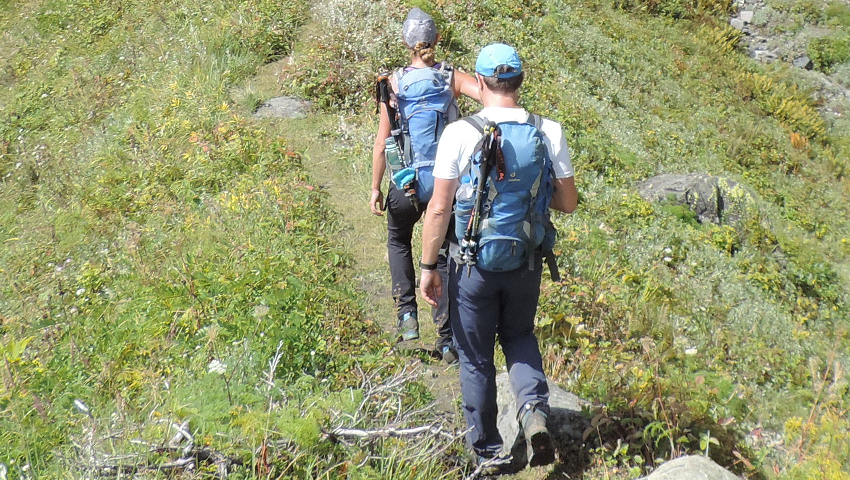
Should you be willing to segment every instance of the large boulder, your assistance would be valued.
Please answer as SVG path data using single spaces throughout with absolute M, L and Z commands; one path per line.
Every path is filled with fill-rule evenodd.
M 688 456 L 672 460 L 664 463 L 651 474 L 638 480 L 741 480 L 741 479 L 709 459 L 702 456 Z
M 665 174 L 650 178 L 639 183 L 637 187 L 640 196 L 649 202 L 668 201 L 687 206 L 693 210 L 701 223 L 708 222 L 727 225 L 735 225 L 746 217 L 747 211 L 755 206 L 754 197 L 744 186 L 732 180 L 705 174 Z
M 564 463 L 578 459 L 582 450 L 582 435 L 590 423 L 582 413 L 582 407 L 588 405 L 587 401 L 581 399 L 575 395 L 562 389 L 549 380 L 550 400 L 550 414 L 547 425 L 554 439 L 560 462 Z M 506 447 L 510 445 L 513 458 L 513 467 L 518 471 L 528 464 L 527 447 L 524 437 L 520 435 L 517 417 L 517 405 L 510 384 L 508 373 L 499 373 L 497 377 L 497 395 L 499 410 L 497 425 Z

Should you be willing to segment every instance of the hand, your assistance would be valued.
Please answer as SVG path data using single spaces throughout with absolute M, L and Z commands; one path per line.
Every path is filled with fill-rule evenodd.
M 423 297 L 428 303 L 434 307 L 437 307 L 437 302 L 442 296 L 442 278 L 440 274 L 437 270 L 423 270 L 422 272 L 420 284 L 420 291 Z
M 383 216 L 384 207 L 383 194 L 380 189 L 373 189 L 372 191 L 370 203 L 370 208 L 373 214 L 379 216 Z

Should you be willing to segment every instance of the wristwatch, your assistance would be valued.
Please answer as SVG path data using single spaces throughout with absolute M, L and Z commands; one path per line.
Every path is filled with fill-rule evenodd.
M 437 266 L 437 263 L 425 264 L 427 263 L 420 262 L 420 269 L 423 270 L 431 271 L 436 270 Z

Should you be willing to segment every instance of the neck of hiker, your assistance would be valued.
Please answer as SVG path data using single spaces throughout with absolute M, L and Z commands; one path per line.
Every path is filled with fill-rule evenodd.
M 520 108 L 519 101 L 519 92 L 515 91 L 510 93 L 500 93 L 491 91 L 483 82 L 479 82 L 479 86 L 481 103 L 484 107 Z
M 424 61 L 420 56 L 416 54 L 411 52 L 410 67 L 418 68 L 433 67 L 437 62 L 433 60 L 430 64 Z

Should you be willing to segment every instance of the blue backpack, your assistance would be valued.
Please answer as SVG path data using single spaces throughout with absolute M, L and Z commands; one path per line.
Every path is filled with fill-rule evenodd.
M 486 181 L 486 196 L 480 214 L 480 226 L 477 239 L 474 264 L 485 270 L 493 272 L 511 271 L 520 268 L 526 261 L 533 270 L 535 250 L 542 249 L 553 272 L 553 279 L 558 279 L 554 257 L 551 253 L 555 240 L 555 230 L 549 215 L 549 205 L 552 197 L 554 173 L 551 160 L 540 129 L 541 120 L 539 116 L 530 114 L 527 123 L 505 122 L 497 124 L 501 133 L 499 167 L 492 169 Z M 470 174 L 462 177 L 455 209 L 455 232 L 458 239 L 463 239 L 471 222 L 477 185 L 483 161 L 479 145 L 471 159 Z M 487 120 L 477 116 L 463 118 L 483 134 Z
M 407 190 L 415 190 L 415 195 L 420 202 L 425 203 L 429 201 L 433 193 L 433 168 L 439 138 L 446 125 L 458 118 L 458 107 L 451 87 L 453 74 L 453 68 L 443 63 L 440 68 L 420 68 L 405 72 L 403 68 L 394 73 L 397 86 L 396 97 L 401 124 L 403 139 L 403 155 L 406 166 L 415 170 L 415 181 Z

